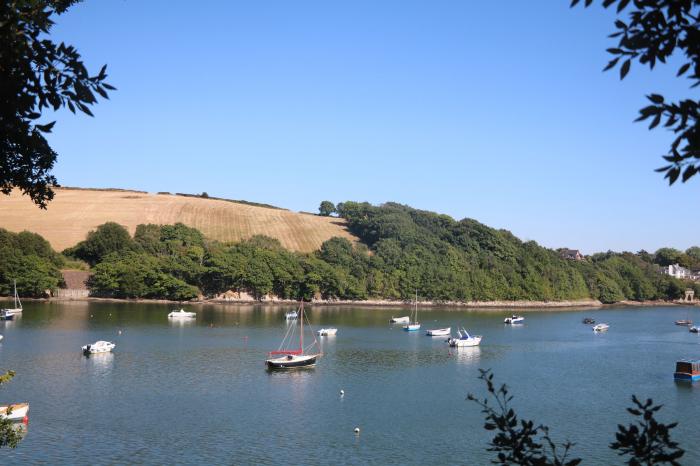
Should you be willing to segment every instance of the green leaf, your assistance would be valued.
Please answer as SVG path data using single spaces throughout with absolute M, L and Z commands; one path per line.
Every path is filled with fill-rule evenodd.
M 625 61 L 621 67 L 620 72 L 620 79 L 622 80 L 628 73 L 630 69 L 631 65 L 631 59 L 629 59 Z

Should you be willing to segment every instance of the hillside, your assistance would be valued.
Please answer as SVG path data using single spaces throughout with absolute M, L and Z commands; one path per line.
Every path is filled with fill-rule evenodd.
M 259 233 L 277 239 L 285 248 L 293 251 L 308 252 L 319 249 L 323 242 L 334 236 L 355 239 L 347 230 L 343 220 L 298 213 L 285 210 L 214 199 L 163 194 L 152 194 L 134 191 L 55 188 L 56 196 L 45 211 L 38 208 L 26 197 L 15 191 L 9 196 L 0 196 L 0 227 L 16 232 L 25 230 L 40 234 L 58 251 L 73 246 L 85 238 L 89 231 L 106 222 L 112 221 L 125 226 L 132 235 L 138 224 L 173 224 L 179 222 L 198 229 L 208 238 L 226 242 L 241 241 Z

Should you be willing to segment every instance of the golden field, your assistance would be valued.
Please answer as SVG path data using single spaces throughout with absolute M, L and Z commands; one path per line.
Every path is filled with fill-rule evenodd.
M 165 194 L 153 194 L 134 191 L 55 188 L 55 198 L 49 204 L 47 210 L 42 210 L 35 206 L 27 196 L 22 196 L 16 189 L 10 196 L 0 195 L 0 227 L 15 232 L 26 230 L 40 234 L 58 251 L 74 245 L 85 238 L 89 231 L 106 222 L 113 221 L 126 227 L 132 235 L 138 224 L 173 224 L 179 222 L 198 229 L 207 237 L 225 242 L 234 242 L 246 239 L 259 233 L 278 239 L 285 248 L 296 251 L 309 252 L 318 249 L 323 242 L 335 236 L 344 237 L 354 241 L 354 237 L 346 230 L 342 219 L 324 217 L 221 200 Z

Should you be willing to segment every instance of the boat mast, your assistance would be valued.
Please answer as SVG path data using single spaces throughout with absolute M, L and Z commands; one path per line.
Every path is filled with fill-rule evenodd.
M 21 308 L 21 302 L 19 299 L 16 286 L 16 278 L 14 281 L 14 293 L 15 307 L 16 309 Z M 18 305 L 19 302 L 19 307 Z
M 300 322 L 300 354 L 303 354 L 303 329 L 304 309 L 303 298 L 302 298 L 300 310 L 299 312 L 300 314 L 299 318 Z

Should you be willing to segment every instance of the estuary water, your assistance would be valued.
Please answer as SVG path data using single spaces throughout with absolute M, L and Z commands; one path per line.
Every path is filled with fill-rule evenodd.
M 623 464 L 609 448 L 618 423 L 628 424 L 633 419 L 625 410 L 633 394 L 665 404 L 658 417 L 667 422 L 680 421 L 672 436 L 686 449 L 682 464 L 699 464 L 700 385 L 678 384 L 672 378 L 676 359 L 700 356 L 700 337 L 672 323 L 677 319 L 700 321 L 700 308 L 674 307 L 524 312 L 525 325 L 506 326 L 502 320 L 511 311 L 421 310 L 422 331 L 411 334 L 387 323 L 391 315 L 407 315 L 409 310 L 317 307 L 306 308 L 312 326 L 338 328 L 337 337 L 318 337 L 324 354 L 315 368 L 284 372 L 267 372 L 264 363 L 267 352 L 277 348 L 287 327 L 283 314 L 294 306 L 187 306 L 198 314 L 194 322 L 169 322 L 170 305 L 70 302 L 66 303 L 27 303 L 18 321 L 0 323 L 0 368 L 16 370 L 16 379 L 0 388 L 1 403 L 27 401 L 31 404 L 27 435 L 16 450 L 0 449 L 0 464 L 487 464 L 493 455 L 486 451 L 488 439 L 479 407 L 465 399 L 469 392 L 484 396 L 486 387 L 478 378 L 480 368 L 492 368 L 497 381 L 509 384 L 518 414 L 549 426 L 555 440 L 577 442 L 572 454 L 584 458 L 583 464 Z M 449 350 L 443 337 L 426 337 L 424 329 L 461 325 L 483 337 L 481 347 Z M 79 347 L 97 340 L 109 340 L 117 344 L 114 354 L 83 357 Z M 598 335 L 580 321 L 586 316 L 611 325 L 609 332 Z

